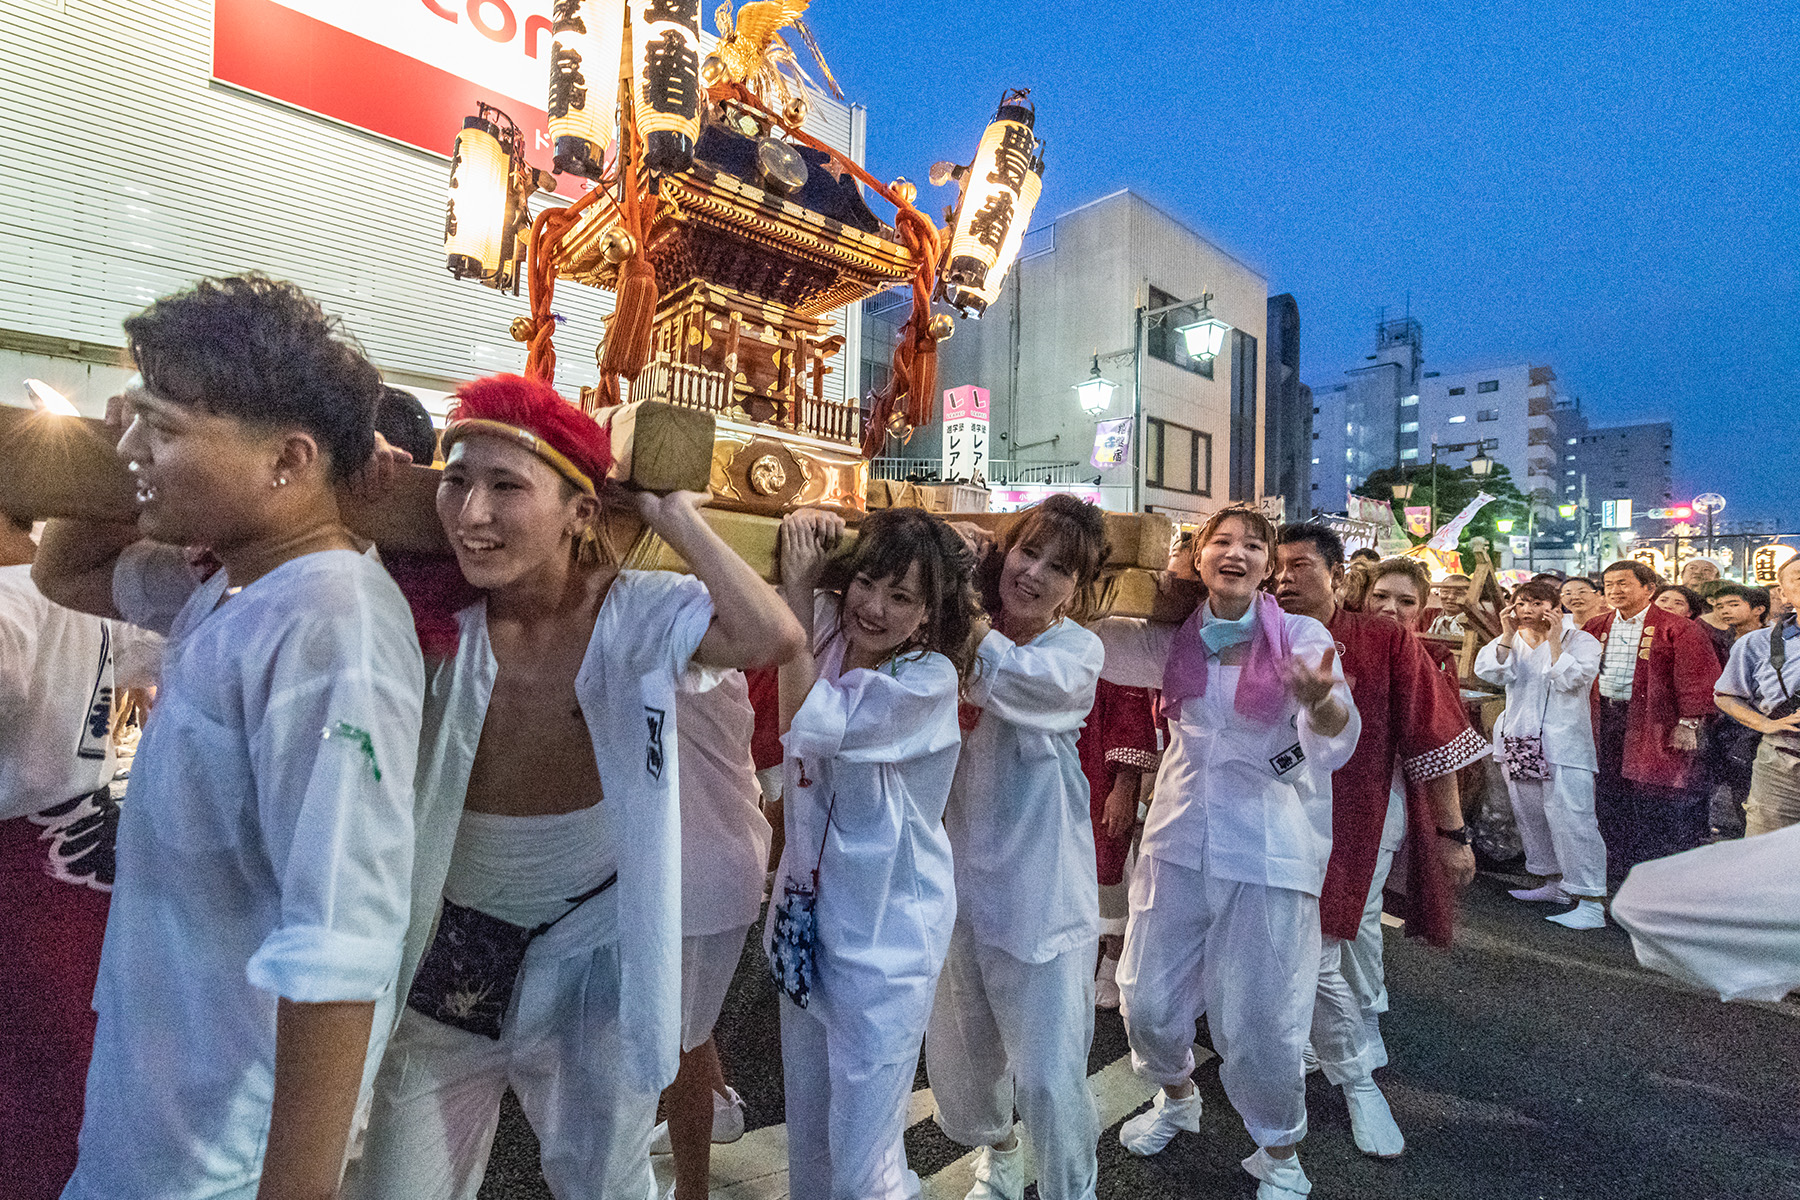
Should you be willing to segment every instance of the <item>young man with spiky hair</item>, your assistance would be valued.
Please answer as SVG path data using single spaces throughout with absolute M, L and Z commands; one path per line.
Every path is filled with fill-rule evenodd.
M 338 1188 L 354 1108 L 382 1048 L 407 917 L 414 839 L 412 787 L 425 678 L 407 602 L 376 560 L 360 552 L 340 517 L 334 487 L 371 459 L 379 374 L 328 316 L 296 286 L 253 275 L 204 280 L 126 320 L 125 333 L 144 384 L 115 412 L 130 419 L 117 448 L 139 481 L 135 522 L 51 521 L 33 569 L 38 586 L 55 602 L 167 634 L 159 700 L 142 739 L 118 833 L 116 877 L 94 1005 L 98 1018 L 76 1169 L 64 1200 L 276 1200 L 329 1198 Z M 180 546 L 206 545 L 222 566 L 204 582 L 189 570 Z

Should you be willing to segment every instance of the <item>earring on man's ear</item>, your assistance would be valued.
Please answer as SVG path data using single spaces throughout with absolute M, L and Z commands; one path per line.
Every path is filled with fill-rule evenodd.
M 271 488 L 278 489 L 287 485 L 289 481 L 285 475 L 278 475 L 271 482 Z

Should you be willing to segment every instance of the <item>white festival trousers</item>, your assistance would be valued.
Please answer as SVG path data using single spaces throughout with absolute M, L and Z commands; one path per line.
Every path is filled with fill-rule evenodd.
M 1213 1046 L 1221 1058 L 1220 1081 L 1251 1137 L 1262 1147 L 1296 1144 L 1306 1133 L 1305 1080 L 1302 1058 L 1317 992 L 1321 937 L 1317 897 L 1294 890 L 1212 878 L 1204 873 L 1146 856 L 1132 878 L 1131 911 L 1117 980 L 1136 1073 L 1162 1085 L 1177 1085 L 1192 1077 L 1195 1022 L 1205 1012 Z
M 476 1200 L 496 1131 L 503 1092 L 511 1086 L 541 1144 L 541 1167 L 555 1200 L 645 1200 L 653 1188 L 648 1151 L 660 1092 L 638 1093 L 629 1088 L 616 1066 L 625 1058 L 618 1013 L 619 966 L 616 941 L 561 959 L 544 953 L 546 938 L 530 949 L 518 978 L 512 1004 L 498 1041 L 443 1024 L 410 1008 L 404 1010 L 377 1077 L 369 1128 L 361 1157 L 351 1163 L 342 1194 L 348 1200 Z
M 1388 999 L 1385 984 L 1381 917 L 1385 884 L 1390 873 L 1395 851 L 1385 847 L 1380 848 L 1356 938 L 1347 941 L 1327 935 L 1322 936 L 1318 994 L 1312 1021 L 1312 1042 L 1324 1073 L 1334 1085 L 1364 1077 L 1389 1062 L 1379 1027 L 1379 1016 L 1388 1010 Z
M 1606 848 L 1599 831 L 1595 811 L 1595 772 L 1579 768 L 1548 764 L 1550 779 L 1542 781 L 1510 780 L 1506 781 L 1519 832 L 1526 851 L 1526 870 L 1535 875 L 1562 875 L 1562 888 L 1571 895 L 1593 898 L 1605 897 L 1607 890 Z
M 1039 1195 L 1044 1200 L 1093 1200 L 1097 1183 L 1098 1110 L 1086 1076 L 1094 1024 L 1096 937 L 1043 963 L 1026 963 L 999 949 L 977 943 L 969 926 L 960 919 L 955 925 L 925 1041 L 927 1072 L 937 1106 L 937 1123 L 950 1139 L 971 1148 L 1003 1142 L 1012 1134 L 1015 1105 L 1030 1136 Z
M 917 1070 L 917 1055 L 898 1063 L 871 1063 L 834 1038 L 818 1011 L 796 1007 L 785 995 L 779 999 L 789 1174 L 790 1200 L 907 1200 L 920 1194 L 919 1178 L 906 1167 L 903 1137 L 908 1100 Z

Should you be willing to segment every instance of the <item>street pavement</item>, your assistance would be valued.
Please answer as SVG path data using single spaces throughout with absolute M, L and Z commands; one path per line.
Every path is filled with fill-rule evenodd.
M 1442 952 L 1405 939 L 1398 927 L 1386 929 L 1391 1011 L 1382 1024 L 1393 1064 L 1379 1075 L 1409 1146 L 1396 1163 L 1367 1159 L 1352 1144 L 1342 1099 L 1319 1074 L 1309 1078 L 1310 1133 L 1300 1150 L 1318 1200 L 1800 1200 L 1800 1002 L 1725 1005 L 1637 966 L 1621 930 L 1572 932 L 1541 919 L 1553 909 L 1511 901 L 1504 892 L 1517 878 L 1483 873 L 1467 895 L 1456 947 Z M 1197 1080 L 1206 1102 L 1199 1134 L 1180 1134 L 1161 1155 L 1134 1159 L 1116 1141 L 1120 1121 L 1145 1106 L 1152 1090 L 1131 1074 L 1123 1026 L 1116 1012 L 1099 1012 L 1089 1071 L 1106 1127 L 1099 1147 L 1101 1200 L 1250 1199 L 1255 1182 L 1237 1166 L 1254 1148 L 1224 1096 L 1202 1022 Z M 745 1099 L 748 1134 L 738 1143 L 713 1149 L 714 1195 L 740 1200 L 781 1200 L 787 1194 L 776 996 L 752 937 L 716 1034 L 728 1078 Z M 906 1138 L 909 1162 L 925 1179 L 927 1200 L 960 1200 L 969 1186 L 970 1156 L 932 1124 L 928 1080 L 920 1067 Z M 551 1196 L 538 1171 L 536 1140 L 509 1096 L 481 1200 L 534 1200 Z

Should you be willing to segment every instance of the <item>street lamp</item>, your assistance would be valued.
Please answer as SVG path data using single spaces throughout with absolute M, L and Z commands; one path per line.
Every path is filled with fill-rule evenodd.
M 1560 516 L 1565 519 L 1572 519 L 1577 515 L 1578 505 L 1570 503 L 1566 503 L 1558 506 L 1558 511 Z
M 1478 451 L 1476 457 L 1471 460 L 1469 464 L 1472 474 L 1478 478 L 1485 478 L 1490 474 L 1494 465 L 1494 460 L 1481 451 L 1478 444 Z
M 1705 513 L 1707 520 L 1707 549 L 1709 557 L 1714 553 L 1714 529 L 1715 515 L 1726 507 L 1726 499 L 1721 495 L 1709 492 L 1695 497 L 1690 506 L 1695 510 Z
M 1210 314 L 1209 302 L 1214 297 L 1207 291 L 1200 299 L 1196 321 L 1178 327 L 1176 331 L 1183 337 L 1187 356 L 1202 362 L 1210 362 L 1219 354 L 1223 347 L 1224 336 L 1232 327 Z
M 1117 385 L 1101 376 L 1098 353 L 1096 349 L 1089 377 L 1073 386 L 1073 390 L 1077 391 L 1079 403 L 1084 411 L 1092 417 L 1107 410 Z
M 1415 486 L 1409 482 L 1401 482 L 1390 485 L 1394 500 L 1405 501 L 1411 499 Z
M 1495 521 L 1495 526 L 1498 533 L 1505 534 L 1510 534 L 1514 526 L 1515 522 L 1513 518 L 1500 518 Z

